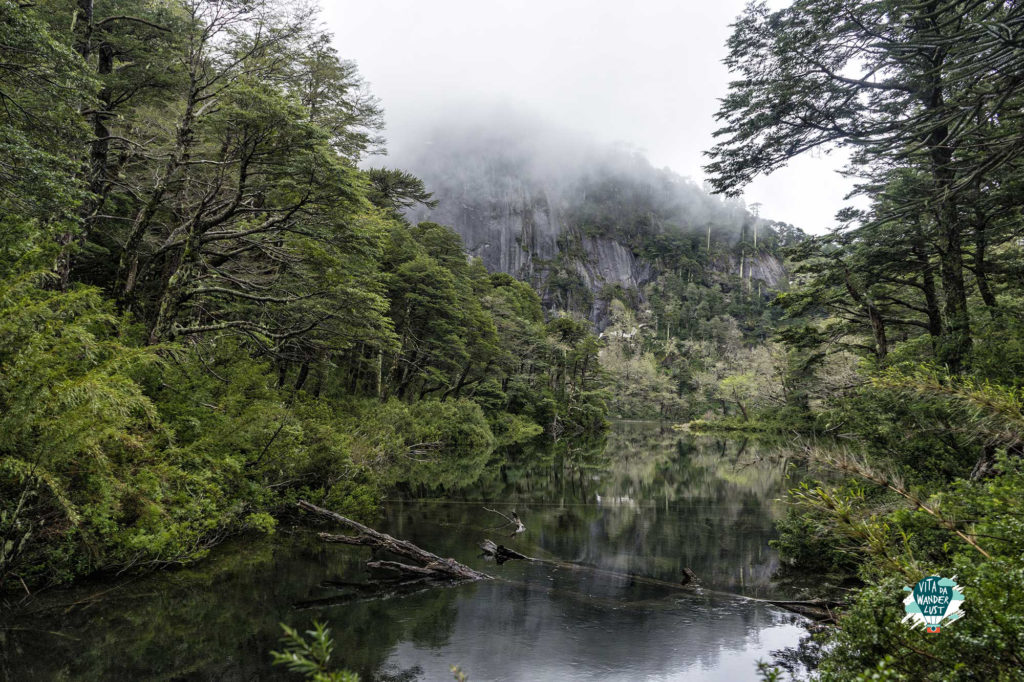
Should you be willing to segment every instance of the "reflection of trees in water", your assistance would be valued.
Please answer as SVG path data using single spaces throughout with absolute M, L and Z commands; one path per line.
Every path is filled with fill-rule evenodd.
M 702 667 L 713 669 L 745 652 L 756 642 L 762 628 L 788 621 L 788 617 L 760 605 L 730 603 L 713 599 L 684 597 L 679 603 L 665 599 L 663 608 L 609 609 L 604 603 L 592 603 L 559 591 L 543 595 L 499 583 L 481 587 L 477 599 L 459 601 L 458 616 L 449 644 L 438 659 L 426 658 L 421 651 L 402 646 L 393 661 L 401 666 L 420 661 L 425 667 L 425 679 L 443 679 L 444 662 L 456 662 L 475 680 L 527 680 L 594 679 L 613 672 L 621 679 L 645 679 L 695 672 L 686 678 L 701 679 L 696 672 Z M 753 675 L 754 662 L 747 657 L 739 680 Z
M 702 597 L 674 596 L 605 576 L 513 562 L 486 570 L 514 582 L 440 589 L 390 601 L 373 601 L 308 611 L 292 611 L 293 603 L 337 594 L 320 584 L 326 579 L 360 579 L 366 550 L 322 546 L 312 537 L 281 535 L 275 539 L 231 542 L 195 568 L 143 578 L 82 609 L 53 609 L 10 625 L 61 631 L 77 640 L 24 631 L 0 631 L 0 676 L 12 679 L 290 679 L 285 671 L 269 667 L 268 651 L 278 646 L 279 621 L 303 628 L 314 618 L 326 619 L 334 633 L 339 663 L 379 680 L 411 680 L 431 661 L 421 650 L 443 648 L 444 670 L 424 670 L 426 680 L 446 672 L 448 663 L 459 663 L 478 680 L 490 676 L 556 678 L 564 662 L 577 657 L 595 670 L 645 662 L 640 672 L 669 668 L 674 650 L 711 665 L 725 652 L 742 649 L 774 617 L 763 605 L 730 603 Z M 503 503 L 522 512 L 528 531 L 510 543 L 529 554 L 558 557 L 675 581 L 687 565 L 712 587 L 757 593 L 766 589 L 775 559 L 766 542 L 772 537 L 772 501 L 785 489 L 783 466 L 764 444 L 693 438 L 648 424 L 617 424 L 604 443 L 567 443 L 517 451 L 505 465 L 493 461 L 481 470 L 476 462 L 463 473 L 454 465 L 444 467 L 445 501 L 403 499 L 388 505 L 379 527 L 442 554 L 482 568 L 473 545 L 501 520 L 481 509 Z M 50 595 L 50 603 L 71 603 L 110 586 L 109 582 Z M 648 600 L 643 608 L 625 605 Z
M 339 552 L 310 537 L 278 538 L 274 541 L 234 542 L 222 547 L 213 558 L 195 568 L 144 578 L 127 584 L 94 603 L 73 609 L 49 608 L 32 617 L 23 617 L 10 624 L 27 630 L 0 631 L 0 680 L 51 680 L 214 679 L 218 680 L 293 679 L 295 675 L 270 665 L 269 651 L 279 646 L 281 621 L 303 630 L 315 618 L 328 621 L 336 641 L 337 655 L 347 666 L 367 674 L 383 669 L 394 645 L 401 641 L 412 641 L 422 646 L 442 647 L 449 639 L 456 619 L 456 592 L 448 589 L 433 590 L 401 601 L 412 606 L 403 618 L 396 618 L 393 603 L 376 602 L 297 612 L 291 604 L 316 596 L 328 596 L 332 590 L 317 587 L 325 580 L 343 576 L 358 576 L 364 556 L 360 553 Z M 36 608 L 75 602 L 110 587 L 109 583 L 53 593 Z M 382 680 L 416 680 L 419 670 L 386 670 Z M 66 636 L 49 636 L 43 631 L 58 631 Z
M 607 443 L 585 444 L 562 443 L 556 448 L 522 450 L 503 466 L 492 469 L 490 475 L 453 495 L 467 503 L 483 499 L 504 501 L 524 512 L 529 534 L 516 540 L 516 546 L 528 553 L 530 540 L 541 550 L 564 559 L 587 562 L 607 569 L 640 573 L 668 580 L 677 580 L 686 566 L 693 569 L 709 587 L 763 594 L 778 563 L 768 543 L 774 536 L 775 502 L 791 484 L 785 481 L 787 461 L 778 455 L 780 444 L 688 436 L 651 423 L 620 423 L 608 434 Z M 471 507 L 462 519 L 448 518 L 452 526 L 473 526 L 480 509 Z
M 361 673 L 364 679 L 373 679 L 376 673 L 389 680 L 403 672 L 384 667 L 385 662 L 399 642 L 410 642 L 421 648 L 432 649 L 444 647 L 450 641 L 458 613 L 457 602 L 458 590 L 439 588 L 394 601 L 370 601 L 317 612 L 317 617 L 330 619 L 334 630 L 338 659 L 345 667 Z M 466 591 L 462 594 L 472 594 L 473 587 L 465 586 Z
M 528 535 L 515 541 L 523 549 L 530 540 L 541 550 L 564 559 L 592 563 L 607 569 L 640 573 L 668 580 L 677 580 L 686 566 L 694 570 L 709 587 L 763 594 L 778 564 L 768 543 L 774 536 L 775 501 L 786 489 L 786 459 L 778 456 L 779 443 L 692 437 L 653 423 L 617 423 L 603 443 L 563 442 L 553 446 L 536 446 L 509 453 L 504 464 L 492 462 L 481 477 L 471 480 L 458 491 L 446 490 L 443 497 L 470 503 L 483 500 L 502 501 L 527 512 Z M 483 527 L 477 522 L 480 509 L 470 506 L 462 517 L 448 512 L 445 520 L 450 526 Z M 401 523 L 401 533 L 415 532 L 416 523 Z M 427 494 L 437 500 L 437 489 Z

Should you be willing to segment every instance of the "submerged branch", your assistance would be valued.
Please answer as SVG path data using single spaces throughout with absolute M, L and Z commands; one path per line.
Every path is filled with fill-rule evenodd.
M 366 567 L 378 576 L 377 580 L 366 584 L 344 585 L 356 589 L 355 593 L 327 599 L 302 602 L 295 608 L 305 608 L 329 605 L 337 605 L 378 598 L 384 599 L 409 594 L 408 588 L 418 591 L 438 584 L 493 579 L 490 575 L 479 572 L 452 559 L 443 559 L 411 543 L 374 530 L 351 519 L 303 500 L 297 503 L 300 508 L 338 522 L 356 531 L 359 535 L 339 535 L 320 533 L 322 541 L 382 549 L 415 562 L 416 566 L 397 561 L 375 560 L 367 562 Z M 520 560 L 548 565 L 562 570 L 584 571 L 630 583 L 691 592 L 699 588 L 696 573 L 685 567 L 678 583 L 635 574 L 614 571 L 577 563 L 531 557 L 497 544 L 487 538 L 478 545 L 484 554 L 495 558 L 499 564 L 509 560 Z M 832 609 L 843 604 L 822 600 L 798 601 L 778 601 L 754 598 L 727 592 L 708 590 L 708 592 L 745 600 L 767 603 L 819 621 L 835 621 Z M 517 514 L 513 514 L 514 522 L 522 525 Z M 487 509 L 508 519 L 513 519 L 495 510 Z
M 497 514 L 506 520 L 509 525 L 516 526 L 510 536 L 513 537 L 518 534 L 525 532 L 526 528 L 520 519 L 517 513 L 513 510 L 510 517 L 499 511 L 483 507 L 484 510 Z
M 392 572 L 404 570 L 407 576 L 416 578 L 429 577 L 439 580 L 473 581 L 492 579 L 489 575 L 477 571 L 450 558 L 442 558 L 407 541 L 398 539 L 375 530 L 337 513 L 314 505 L 301 499 L 297 504 L 302 509 L 340 523 L 359 533 L 355 536 L 335 535 L 321 532 L 320 536 L 323 541 L 372 547 L 376 549 L 381 549 L 414 562 L 414 566 L 398 562 L 368 562 L 367 567 L 387 570 Z

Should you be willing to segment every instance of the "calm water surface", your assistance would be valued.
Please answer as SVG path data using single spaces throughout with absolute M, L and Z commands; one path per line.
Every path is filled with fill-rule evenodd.
M 458 664 L 472 680 L 755 680 L 756 661 L 769 659 L 772 651 L 795 645 L 804 633 L 799 618 L 768 605 L 716 593 L 720 591 L 759 597 L 788 597 L 772 579 L 778 560 L 770 546 L 779 498 L 788 485 L 785 460 L 767 446 L 679 434 L 655 424 L 617 423 L 605 445 L 518 454 L 512 463 L 467 467 L 464 478 L 448 468 L 443 491 L 418 484 L 396 492 L 386 504 L 376 527 L 491 573 L 500 580 L 365 600 L 343 584 L 365 579 L 361 565 L 369 556 L 369 549 L 322 545 L 302 528 L 266 539 L 237 539 L 196 567 L 122 582 L 95 583 L 47 595 L 31 607 L 38 612 L 10 620 L 0 630 L 0 680 L 247 680 L 298 679 L 269 665 L 268 651 L 278 646 L 279 622 L 305 629 L 314 618 L 328 622 L 335 637 L 337 662 L 372 680 L 451 680 L 449 665 Z M 480 557 L 475 545 L 486 536 L 535 557 L 565 560 L 677 582 L 686 566 L 700 576 L 705 591 L 687 592 L 634 584 L 626 577 L 514 561 L 498 566 Z M 504 521 L 482 507 L 519 512 L 529 530 L 515 539 L 495 527 Z

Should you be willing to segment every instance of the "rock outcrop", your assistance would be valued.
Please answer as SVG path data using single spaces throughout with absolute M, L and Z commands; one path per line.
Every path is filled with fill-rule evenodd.
M 689 234 L 701 244 L 710 225 L 715 256 L 704 267 L 727 276 L 741 274 L 752 282 L 760 280 L 766 289 L 783 285 L 787 279 L 780 260 L 762 248 L 757 254 L 734 248 L 760 219 L 747 212 L 741 202 L 709 196 L 693 183 L 669 171 L 655 169 L 638 153 L 564 146 L 553 155 L 557 143 L 540 144 L 506 136 L 473 138 L 470 133 L 441 135 L 426 146 L 430 153 L 403 160 L 403 166 L 420 176 L 440 204 L 433 210 L 420 207 L 407 214 L 412 222 L 428 220 L 450 226 L 462 237 L 467 252 L 495 272 L 503 272 L 532 283 L 548 308 L 568 308 L 587 315 L 599 330 L 605 326 L 607 286 L 634 291 L 635 300 L 643 300 L 643 287 L 659 275 L 657 266 L 641 257 L 645 240 L 662 233 Z
M 638 291 L 655 276 L 651 264 L 638 258 L 629 246 L 611 238 L 585 236 L 568 221 L 571 204 L 559 193 L 509 180 L 504 192 L 475 192 L 473 187 L 452 187 L 442 179 L 425 179 L 440 203 L 435 210 L 420 209 L 409 214 L 411 221 L 429 220 L 450 226 L 461 236 L 468 254 L 480 258 L 489 271 L 503 272 L 535 284 L 548 305 L 555 303 L 550 291 L 545 285 L 554 266 L 573 271 L 592 295 L 590 318 L 599 327 L 603 327 L 603 304 L 597 296 L 607 284 Z
M 712 269 L 725 274 L 741 276 L 753 282 L 759 281 L 769 288 L 774 289 L 781 289 L 786 287 L 788 283 L 788 275 L 781 260 L 776 255 L 760 252 L 755 255 L 751 254 L 743 255 L 730 254 L 725 257 L 719 257 L 712 261 Z

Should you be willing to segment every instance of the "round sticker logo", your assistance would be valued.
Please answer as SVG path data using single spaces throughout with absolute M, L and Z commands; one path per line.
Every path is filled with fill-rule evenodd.
M 964 616 L 959 610 L 964 598 L 961 587 L 955 582 L 955 578 L 944 578 L 937 576 L 929 576 L 919 581 L 914 588 L 906 587 L 902 589 L 911 593 L 904 601 L 905 615 L 903 622 L 913 627 L 924 625 L 929 633 L 939 633 L 944 621 L 947 625 Z

